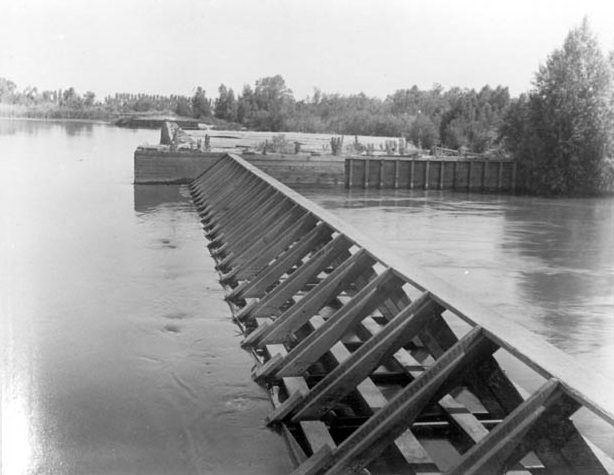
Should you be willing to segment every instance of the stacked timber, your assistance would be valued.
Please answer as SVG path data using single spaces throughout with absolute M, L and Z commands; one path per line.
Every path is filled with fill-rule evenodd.
M 425 272 L 416 279 L 395 256 L 391 256 L 345 224 L 235 155 L 227 155 L 208 168 L 190 186 L 234 319 L 246 336 L 241 345 L 253 353 L 258 363 L 252 376 L 269 391 L 274 407 L 266 423 L 283 434 L 297 466 L 295 474 L 339 474 L 344 473 L 479 474 L 607 473 L 601 453 L 587 443 L 569 418 L 583 405 L 613 425 L 614 413 L 609 395 L 614 394 L 613 382 L 587 371 L 571 358 L 525 330 L 476 305 Z M 543 384 L 531 394 L 523 394 L 501 368 L 493 354 L 508 351 L 543 377 Z

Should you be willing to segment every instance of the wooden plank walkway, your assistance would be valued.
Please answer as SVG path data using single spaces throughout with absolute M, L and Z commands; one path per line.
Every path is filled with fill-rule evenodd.
M 282 432 L 297 466 L 295 474 L 381 473 L 524 474 L 607 474 L 601 453 L 596 454 L 569 419 L 582 406 L 614 426 L 614 383 L 504 317 L 469 300 L 460 291 L 383 249 L 354 229 L 235 155 L 226 155 L 205 171 L 191 184 L 191 191 L 236 322 L 246 335 L 242 346 L 253 353 L 258 362 L 252 377 L 268 389 L 274 407 L 266 423 Z M 495 352 L 507 352 L 544 378 L 543 385 L 531 395 L 521 395 L 494 358 Z

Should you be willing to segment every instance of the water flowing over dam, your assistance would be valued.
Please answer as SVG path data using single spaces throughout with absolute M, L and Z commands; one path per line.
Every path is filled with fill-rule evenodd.
M 608 473 L 609 458 L 580 435 L 570 417 L 584 407 L 609 424 L 614 425 L 614 408 L 610 397 L 614 384 L 510 320 L 474 302 L 448 284 L 388 252 L 297 193 L 281 184 L 236 155 L 225 155 L 201 174 L 190 186 L 233 316 L 245 335 L 242 346 L 252 352 L 258 362 L 252 376 L 269 390 L 274 407 L 266 422 L 283 434 L 300 474 L 357 473 L 366 468 L 371 473 Z M 544 381 L 534 392 L 528 394 L 508 378 L 494 354 L 515 358 Z

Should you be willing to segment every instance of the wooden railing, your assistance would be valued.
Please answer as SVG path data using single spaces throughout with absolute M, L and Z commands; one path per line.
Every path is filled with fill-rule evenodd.
M 570 418 L 580 407 L 586 407 L 603 420 L 614 426 L 614 383 L 493 310 L 483 308 L 450 285 L 397 257 L 321 208 L 233 154 L 225 156 L 208 169 L 190 185 L 235 320 L 246 335 L 242 346 L 252 352 L 259 362 L 252 376 L 269 390 L 274 407 L 266 422 L 284 435 L 297 466 L 295 474 L 373 473 L 553 473 L 605 474 L 608 458 L 580 435 Z M 531 394 L 524 395 L 501 368 L 494 354 L 509 353 L 543 378 L 543 384 Z

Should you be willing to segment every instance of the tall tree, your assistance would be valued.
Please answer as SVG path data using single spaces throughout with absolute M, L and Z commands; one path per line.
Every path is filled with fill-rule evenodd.
M 0 102 L 8 102 L 6 103 L 12 102 L 15 93 L 17 88 L 16 84 L 12 81 L 2 77 L 0 77 Z
M 195 118 L 203 118 L 211 116 L 211 104 L 210 100 L 206 97 L 206 93 L 204 89 L 199 86 L 196 90 L 192 98 L 191 103 L 192 114 L 193 114 Z
M 253 125 L 255 128 L 274 131 L 284 130 L 284 119 L 291 113 L 291 109 L 294 103 L 294 98 L 292 94 L 292 90 L 287 87 L 285 81 L 281 75 L 274 75 L 276 76 L 262 78 L 256 81 L 253 98 L 256 109 L 253 119 Z
M 612 151 L 612 132 L 614 125 L 612 105 L 612 69 L 603 54 L 585 18 L 581 25 L 569 32 L 561 49 L 555 50 L 537 72 L 533 88 L 527 101 L 517 104 L 510 111 L 501 132 L 506 143 L 519 162 L 521 175 L 530 190 L 558 194 L 583 194 L 596 192 L 600 186 L 603 162 Z
M 237 111 L 238 105 L 232 88 L 227 89 L 225 85 L 221 84 L 218 89 L 219 95 L 215 102 L 214 111 L 215 117 L 232 122 L 237 122 Z

